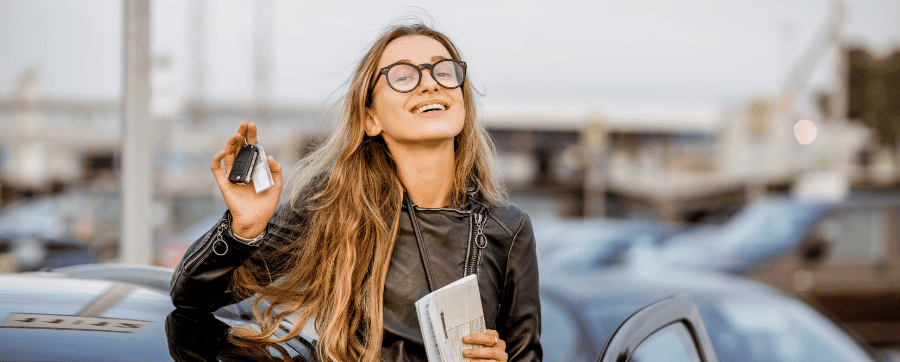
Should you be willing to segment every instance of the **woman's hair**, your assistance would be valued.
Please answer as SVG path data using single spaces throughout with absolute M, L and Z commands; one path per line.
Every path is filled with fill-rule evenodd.
M 461 59 L 458 51 L 447 37 L 424 24 L 390 26 L 377 39 L 361 60 L 348 81 L 348 90 L 342 101 L 341 123 L 326 142 L 298 163 L 293 176 L 290 205 L 309 215 L 303 235 L 279 251 L 285 266 L 277 283 L 269 283 L 242 266 L 234 274 L 233 291 L 243 298 L 255 293 L 272 304 L 265 311 L 254 314 L 261 331 L 235 327 L 231 333 L 238 337 L 258 341 L 281 342 L 297 336 L 307 319 L 314 316 L 319 337 L 317 349 L 320 359 L 328 361 L 375 361 L 379 359 L 383 333 L 383 294 L 386 276 L 398 230 L 404 191 L 391 154 L 381 136 L 371 137 L 365 134 L 364 121 L 382 53 L 392 40 L 405 36 L 421 35 L 430 37 L 441 43 L 454 59 Z M 455 169 L 451 198 L 454 205 L 463 205 L 468 186 L 478 186 L 485 201 L 495 205 L 504 205 L 506 195 L 494 168 L 495 151 L 486 130 L 476 122 L 476 101 L 471 83 L 467 80 L 461 88 L 465 105 L 465 121 L 462 131 L 455 138 Z M 272 337 L 284 317 L 299 311 L 300 316 L 289 334 L 281 338 Z

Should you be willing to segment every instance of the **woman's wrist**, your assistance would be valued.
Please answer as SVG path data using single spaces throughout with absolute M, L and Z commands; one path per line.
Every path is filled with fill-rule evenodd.
M 257 224 L 249 224 L 243 223 L 234 219 L 232 214 L 229 211 L 227 220 L 230 233 L 238 238 L 247 240 L 256 238 L 261 235 L 266 231 L 267 223 Z
M 242 239 L 252 239 L 264 233 L 266 229 L 264 224 L 262 227 L 252 225 L 250 226 L 239 226 L 232 223 L 231 228 L 232 234 Z

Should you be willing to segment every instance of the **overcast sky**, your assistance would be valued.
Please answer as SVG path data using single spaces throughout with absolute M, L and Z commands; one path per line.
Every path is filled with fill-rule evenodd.
M 691 0 L 527 1 L 496 2 L 481 0 L 415 2 L 403 1 L 310 1 L 274 0 L 273 46 L 274 98 L 278 102 L 320 101 L 339 88 L 357 59 L 379 31 L 399 15 L 422 13 L 410 5 L 418 5 L 432 16 L 436 27 L 450 36 L 462 52 L 475 86 L 486 93 L 482 103 L 660 101 L 701 103 L 733 100 L 777 91 L 800 56 L 831 15 L 832 1 L 815 0 L 791 1 L 769 0 L 710 1 Z M 118 98 L 121 87 L 121 1 L 42 1 L 4 0 L 0 2 L 0 97 L 9 97 L 24 69 L 33 68 L 40 72 L 47 94 L 52 97 L 101 99 Z M 253 27 L 253 3 L 245 0 L 208 1 L 206 17 L 205 84 L 207 98 L 222 101 L 245 101 L 252 95 Z M 154 54 L 171 57 L 175 92 L 183 96 L 190 90 L 190 0 L 157 0 L 153 1 L 152 40 Z M 900 45 L 900 1 L 850 1 L 845 36 L 855 43 L 864 43 L 882 52 Z M 833 59 L 824 59 L 816 70 L 816 84 L 826 84 L 834 70 Z

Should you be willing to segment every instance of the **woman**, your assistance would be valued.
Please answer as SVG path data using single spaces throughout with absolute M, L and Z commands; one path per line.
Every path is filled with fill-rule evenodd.
M 492 145 L 484 129 L 476 123 L 475 95 L 465 76 L 465 65 L 452 43 L 444 35 L 421 24 L 389 28 L 379 37 L 355 69 L 343 102 L 342 123 L 327 142 L 301 163 L 290 202 L 277 206 L 282 186 L 281 166 L 270 156 L 268 160 L 276 185 L 258 195 L 252 186 L 229 183 L 221 162 L 229 169 L 241 145 L 258 141 L 255 125 L 244 123 L 213 160 L 212 169 L 229 210 L 219 223 L 187 251 L 174 276 L 172 295 L 176 308 L 213 310 L 256 294 L 269 305 L 254 314 L 261 329 L 233 328 L 230 333 L 246 340 L 278 342 L 297 336 L 305 323 L 295 323 L 290 335 L 280 339 L 272 337 L 282 319 L 292 314 L 300 321 L 314 321 L 319 359 L 333 361 L 422 361 L 426 358 L 414 304 L 421 297 L 468 274 L 477 274 L 488 333 L 464 336 L 464 342 L 475 345 L 463 355 L 478 361 L 541 360 L 537 261 L 530 220 L 525 213 L 504 201 L 505 192 L 494 174 Z

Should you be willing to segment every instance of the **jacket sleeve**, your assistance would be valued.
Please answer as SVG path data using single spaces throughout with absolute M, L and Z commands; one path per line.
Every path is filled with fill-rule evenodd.
M 228 209 L 222 217 L 208 232 L 193 243 L 187 250 L 176 268 L 172 278 L 170 294 L 175 308 L 213 311 L 225 305 L 236 303 L 230 288 L 233 273 L 241 264 L 249 268 L 255 273 L 268 273 L 268 265 L 272 265 L 271 255 L 286 243 L 296 242 L 301 235 L 305 223 L 306 213 L 299 213 L 287 204 L 281 204 L 267 225 L 265 238 L 256 246 L 250 246 L 233 239 L 226 230 L 230 222 L 231 215 Z
M 506 268 L 506 275 L 500 304 L 501 308 L 498 316 L 505 316 L 505 322 L 498 325 L 498 332 L 507 344 L 506 351 L 509 357 L 509 361 L 541 361 L 543 352 L 540 342 L 541 322 L 541 314 L 539 292 L 539 278 L 535 243 L 531 220 L 527 214 L 523 214 L 522 220 L 514 235 L 507 259 Z

